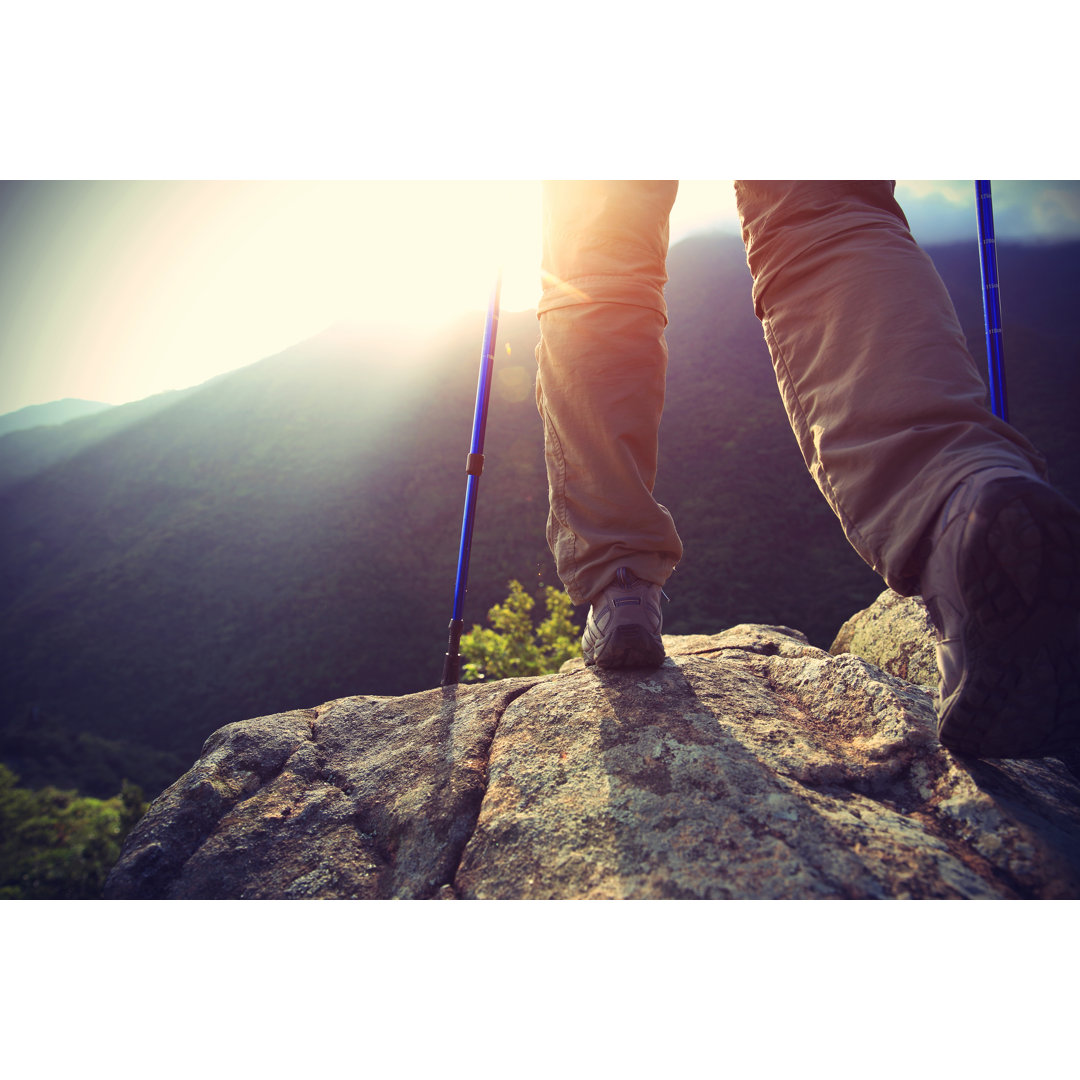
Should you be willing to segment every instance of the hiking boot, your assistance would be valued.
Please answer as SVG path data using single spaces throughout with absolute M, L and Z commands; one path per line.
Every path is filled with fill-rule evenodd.
M 960 484 L 941 515 L 921 582 L 922 595 L 939 634 L 937 653 L 940 681 L 937 708 L 941 744 L 954 752 L 981 757 L 1028 758 L 1065 753 L 1080 744 L 1080 511 L 1048 484 L 1022 475 L 986 479 L 976 474 Z
M 662 639 L 661 586 L 638 578 L 624 567 L 618 569 L 612 582 L 593 598 L 582 642 L 582 647 L 586 665 L 607 669 L 659 667 L 666 657 Z

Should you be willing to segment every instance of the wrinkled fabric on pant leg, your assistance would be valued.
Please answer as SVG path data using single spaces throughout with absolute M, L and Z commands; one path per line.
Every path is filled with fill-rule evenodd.
M 677 188 L 676 182 L 591 181 L 544 184 L 543 294 L 538 310 L 542 338 L 538 346 L 537 404 L 544 423 L 549 492 L 548 539 L 560 577 L 574 603 L 584 603 L 608 584 L 618 567 L 626 566 L 640 578 L 663 585 L 682 556 L 682 545 L 669 512 L 654 499 L 659 427 L 664 403 L 667 357 L 664 335 L 667 315 L 663 292 L 668 236 L 668 218 Z
M 771 354 L 781 395 L 808 469 L 838 517 L 851 544 L 894 590 L 907 595 L 917 592 L 928 527 L 959 482 L 972 472 L 1003 467 L 1045 478 L 1044 458 L 1025 438 L 990 412 L 987 388 L 966 345 L 953 305 L 929 257 L 917 246 L 895 197 L 892 181 L 738 182 L 734 187 L 753 284 L 753 298 Z
M 899 593 L 917 592 L 928 529 L 955 486 L 974 471 L 1005 468 L 1045 478 L 1044 459 L 1025 438 L 992 415 L 980 369 L 969 353 L 949 296 L 929 259 L 912 238 L 889 181 L 779 182 L 739 181 L 736 194 L 753 285 L 753 299 L 770 350 L 782 398 L 807 466 L 858 553 Z M 667 356 L 664 342 L 667 221 L 676 190 L 675 182 L 607 182 L 545 185 L 545 287 L 540 307 L 537 400 L 545 425 L 550 500 L 549 541 L 571 599 L 580 604 L 605 585 L 619 565 L 627 565 L 639 576 L 663 585 L 683 551 L 669 513 L 652 498 Z

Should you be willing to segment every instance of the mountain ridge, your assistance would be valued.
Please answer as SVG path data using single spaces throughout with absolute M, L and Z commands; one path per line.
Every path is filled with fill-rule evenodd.
M 41 426 L 57 426 L 79 417 L 91 415 L 115 407 L 108 403 L 76 398 L 64 398 L 41 404 L 26 406 L 0 415 L 0 437 L 14 431 L 25 430 Z

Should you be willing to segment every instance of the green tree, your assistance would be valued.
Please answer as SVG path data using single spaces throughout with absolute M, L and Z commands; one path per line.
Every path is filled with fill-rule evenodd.
M 506 600 L 490 609 L 487 616 L 491 626 L 486 628 L 474 625 L 472 631 L 461 636 L 460 649 L 463 660 L 462 673 L 464 682 L 555 673 L 565 661 L 580 655 L 580 631 L 572 621 L 572 606 L 568 595 L 553 587 L 544 586 L 542 592 L 546 617 L 536 625 L 534 618 L 535 599 L 527 593 L 519 581 L 513 580 Z
M 106 800 L 82 796 L 75 791 L 63 791 L 51 786 L 36 791 L 17 787 L 18 777 L 8 768 L 0 764 L 0 899 L 100 899 L 105 879 L 118 858 L 125 837 L 147 808 L 141 789 L 126 782 L 118 795 Z

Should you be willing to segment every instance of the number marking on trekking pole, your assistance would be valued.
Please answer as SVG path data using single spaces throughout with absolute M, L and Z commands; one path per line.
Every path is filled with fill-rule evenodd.
M 500 271 L 490 298 L 483 342 L 470 449 L 466 462 L 467 484 L 454 597 L 447 652 L 445 656 L 441 686 L 458 684 L 460 671 L 460 639 L 463 627 L 463 608 L 466 591 L 479 480 L 484 466 L 484 446 L 491 382 L 498 325 L 501 284 Z

